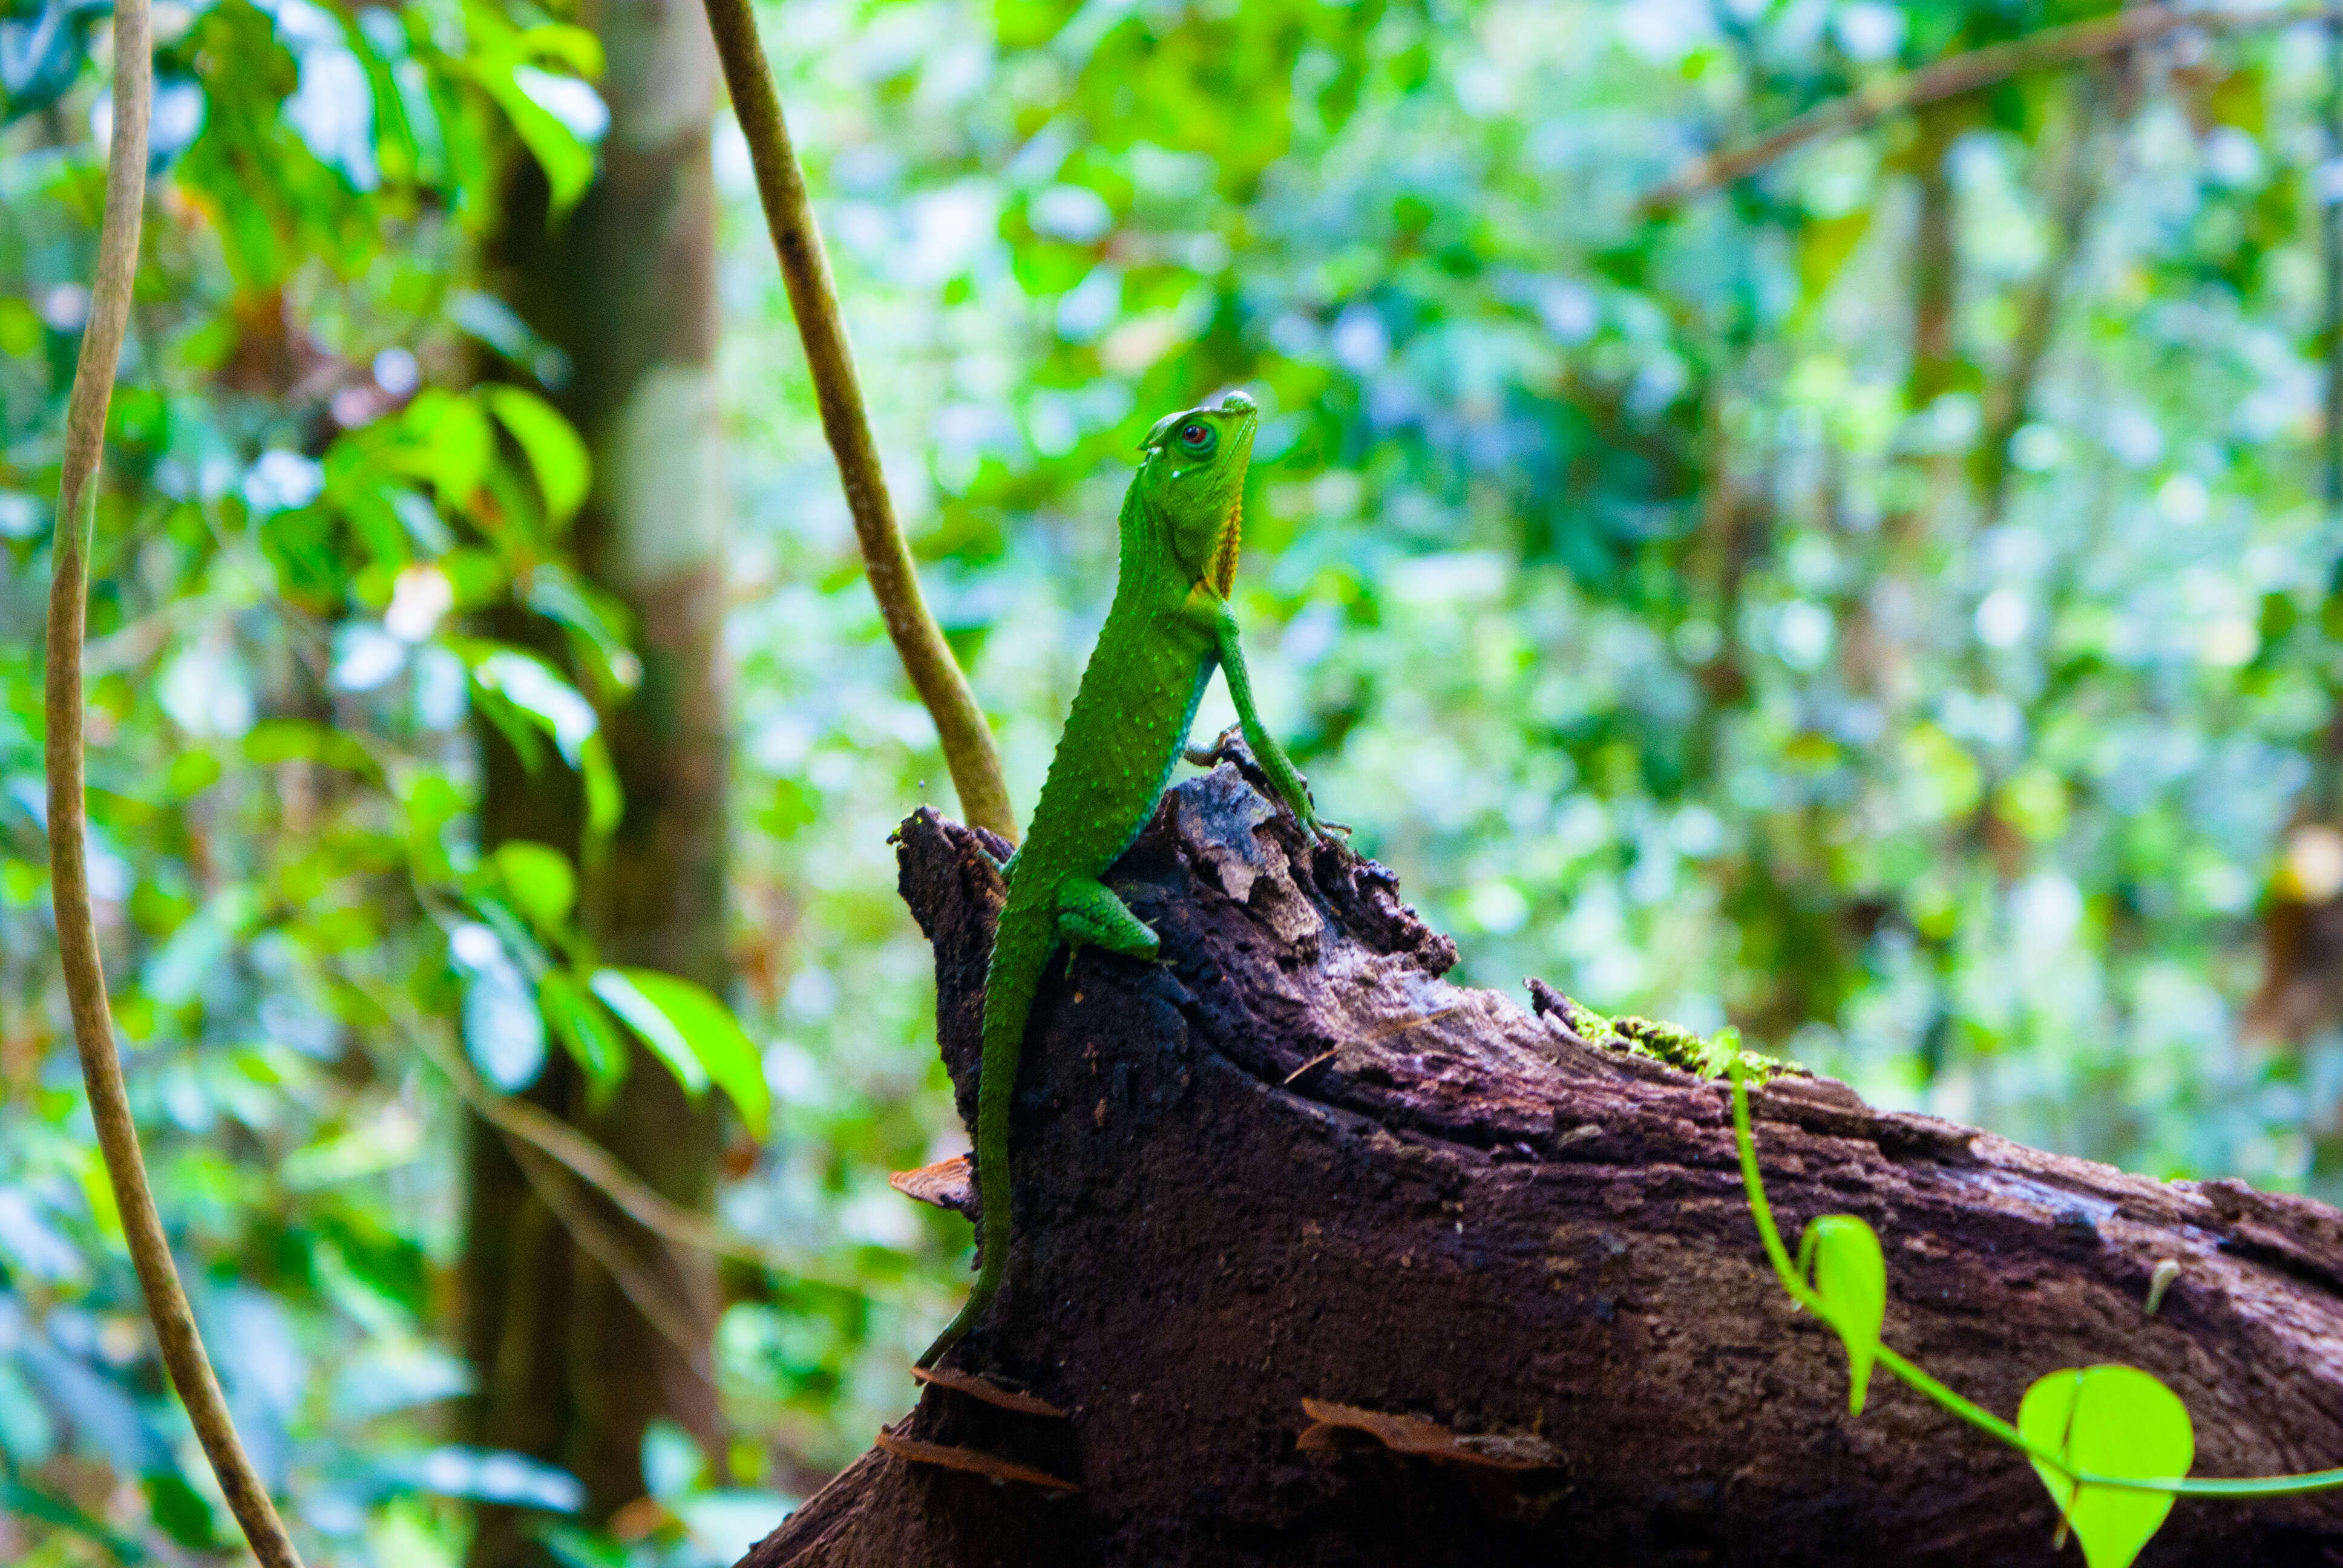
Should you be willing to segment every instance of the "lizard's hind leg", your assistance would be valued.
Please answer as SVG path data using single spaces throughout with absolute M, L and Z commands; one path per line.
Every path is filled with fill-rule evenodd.
M 1114 891 L 1094 879 L 1069 877 L 1059 885 L 1056 917 L 1059 934 L 1072 950 L 1087 943 L 1131 958 L 1151 960 L 1156 957 L 1161 944 L 1155 932 L 1135 916 Z

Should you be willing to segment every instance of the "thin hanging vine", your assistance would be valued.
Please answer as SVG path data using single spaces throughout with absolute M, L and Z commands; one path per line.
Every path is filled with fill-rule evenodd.
M 127 1243 L 167 1371 L 225 1497 L 263 1568 L 300 1568 L 300 1559 L 236 1431 L 182 1287 L 149 1184 L 128 1101 L 97 941 L 86 873 L 83 663 L 88 570 L 107 412 L 133 296 L 145 195 L 152 86 L 149 0 L 118 0 L 114 21 L 113 126 L 96 277 L 68 407 L 53 555 L 54 568 L 46 635 L 45 761 L 52 885 L 59 956 L 95 1126 Z
M 907 674 L 934 721 L 964 819 L 1016 842 L 1018 831 L 990 729 L 929 607 L 880 466 L 828 259 L 749 0 L 705 0 L 705 6 L 736 116 L 749 146 L 765 215 L 814 385 L 823 428 L 837 462 L 871 588 Z

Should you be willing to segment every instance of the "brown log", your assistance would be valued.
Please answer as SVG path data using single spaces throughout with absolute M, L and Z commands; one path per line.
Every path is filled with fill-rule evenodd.
M 1543 986 L 1534 1010 L 1442 980 L 1455 949 L 1403 906 L 1388 871 L 1310 845 L 1235 759 L 1175 789 L 1112 879 L 1164 940 L 1157 966 L 1086 952 L 1038 1000 L 1015 1108 L 1019 1251 L 1003 1300 L 955 1360 L 1068 1412 L 1051 1421 L 930 1385 L 910 1416 L 744 1559 L 743 1568 L 910 1568 L 920 1564 L 2053 1563 L 2054 1510 L 2026 1462 L 1882 1376 L 1862 1417 L 1849 1418 L 1844 1358 L 1828 1330 L 1794 1308 L 1764 1261 L 1737 1175 L 1725 1090 L 1667 1065 L 1581 1042 Z M 2124 1361 L 2162 1377 L 2194 1413 L 2200 1475 L 2254 1475 L 2343 1463 L 2343 1214 L 2231 1182 L 2158 1182 L 1924 1116 L 1876 1111 L 1830 1080 L 1788 1078 L 1758 1094 L 1755 1136 L 1785 1230 L 1826 1211 L 1861 1214 L 1881 1231 L 1891 1275 L 1886 1338 L 1941 1378 L 2006 1415 L 2035 1377 L 2056 1368 Z M 900 829 L 901 890 L 936 949 L 940 1040 L 966 1115 L 972 1111 L 982 972 L 1001 887 L 978 834 L 923 810 Z M 2343 1503 L 2330 1494 L 2277 1503 L 2181 1502 L 2141 1563 L 2343 1563 Z M 978 1472 L 913 1458 L 940 1445 L 1008 1462 Z M 2143 1303 L 2162 1259 L 2180 1268 L 2156 1316 Z M 1013 1467 L 1076 1483 L 1078 1494 L 1002 1479 Z

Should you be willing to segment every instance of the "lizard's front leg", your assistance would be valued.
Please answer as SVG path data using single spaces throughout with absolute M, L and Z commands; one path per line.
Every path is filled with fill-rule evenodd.
M 1257 761 L 1303 829 L 1321 843 L 1340 845 L 1335 829 L 1348 830 L 1343 825 L 1328 823 L 1318 816 L 1303 779 L 1260 719 L 1254 701 L 1234 618 L 1223 601 L 1212 605 L 1217 654 L 1245 739 Z
M 1088 943 L 1130 958 L 1151 961 L 1157 955 L 1161 944 L 1156 933 L 1131 912 L 1118 894 L 1095 879 L 1069 876 L 1060 883 L 1056 916 L 1059 935 L 1071 950 Z

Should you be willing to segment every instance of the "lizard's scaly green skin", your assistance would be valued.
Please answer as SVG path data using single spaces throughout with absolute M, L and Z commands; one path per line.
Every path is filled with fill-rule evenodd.
M 1327 837 L 1297 771 L 1258 719 L 1229 606 L 1241 529 L 1241 493 L 1258 418 L 1251 399 L 1232 392 L 1217 406 L 1176 413 L 1156 425 L 1120 514 L 1121 558 L 1116 597 L 1075 699 L 1024 844 L 1005 867 L 1009 886 L 986 980 L 975 1151 L 982 1222 L 980 1272 L 966 1305 L 919 1362 L 932 1366 L 985 1312 L 1007 1274 L 1011 1221 L 1008 1115 L 1025 1029 L 1044 967 L 1060 943 L 1091 944 L 1133 958 L 1153 959 L 1158 938 L 1099 879 L 1142 829 L 1170 780 L 1212 668 L 1223 668 L 1246 739 L 1280 794 L 1313 835 Z

